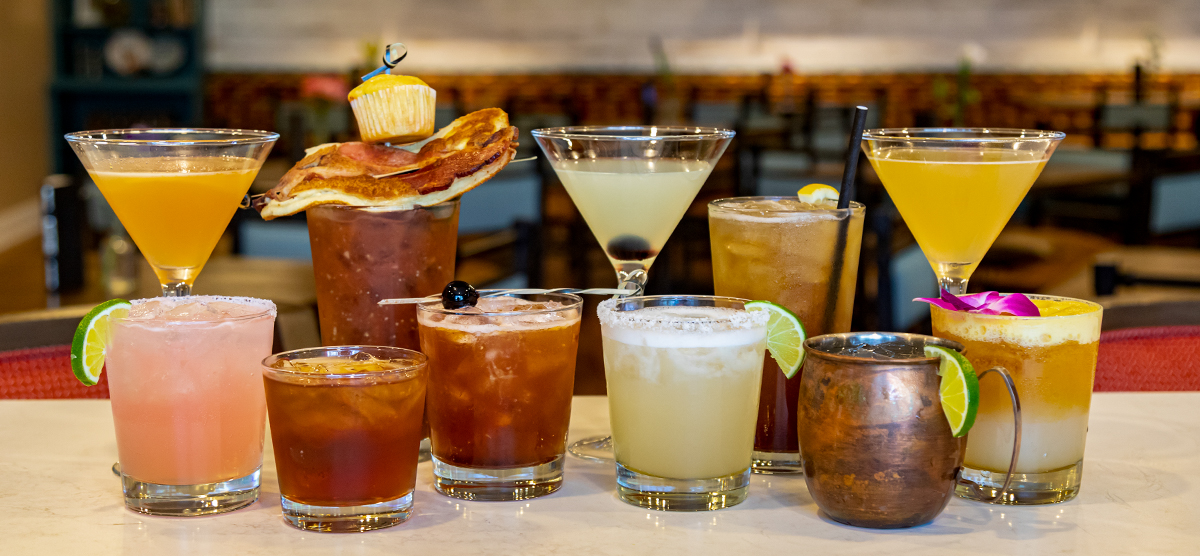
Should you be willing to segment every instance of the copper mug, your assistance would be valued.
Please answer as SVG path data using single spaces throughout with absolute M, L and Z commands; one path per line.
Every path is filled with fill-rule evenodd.
M 867 528 L 902 528 L 925 524 L 939 515 L 953 496 L 956 484 L 970 484 L 960 477 L 967 437 L 954 438 L 941 406 L 939 392 L 938 358 L 923 356 L 924 345 L 934 344 L 962 352 L 962 344 L 925 335 L 891 333 L 846 333 L 821 335 L 807 340 L 804 345 L 807 355 L 799 392 L 798 420 L 800 452 L 809 493 L 821 510 L 834 521 Z M 1020 406 L 1012 379 L 1004 368 L 995 367 L 977 375 L 998 374 L 1006 381 L 1012 401 L 1016 431 L 1020 431 Z M 1020 435 L 1015 438 L 1008 477 L 1012 476 L 1019 453 Z M 1009 486 L 1007 478 L 1001 491 L 989 499 L 990 503 L 1003 498 Z

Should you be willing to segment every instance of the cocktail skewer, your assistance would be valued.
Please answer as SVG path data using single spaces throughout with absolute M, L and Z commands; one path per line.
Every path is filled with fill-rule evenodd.
M 586 289 L 564 288 L 555 288 L 553 289 L 522 289 L 486 290 L 480 291 L 480 297 L 492 297 L 513 294 L 569 293 L 574 294 L 613 295 L 632 295 L 636 293 L 636 288 L 592 288 Z M 377 303 L 380 305 L 412 304 L 440 300 L 441 294 L 414 298 L 401 298 L 383 299 Z

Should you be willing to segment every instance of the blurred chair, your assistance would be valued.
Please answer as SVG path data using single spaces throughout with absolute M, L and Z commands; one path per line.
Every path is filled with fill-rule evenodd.
M 1200 326 L 1158 326 L 1107 331 L 1101 334 L 1094 387 L 1094 391 L 1200 391 Z M 1195 316 L 1200 313 L 1200 302 L 1193 302 L 1189 321 L 1200 322 Z M 1106 328 L 1114 314 L 1106 309 L 1104 317 Z M 1147 316 L 1144 320 L 1160 320 Z
M 1128 243 L 1145 243 L 1152 237 L 1200 229 L 1200 211 L 1195 209 L 1200 206 L 1200 152 L 1135 151 L 1128 199 L 1124 206 L 1122 222 L 1122 237 Z
M 1200 326 L 1200 299 L 1185 300 L 1181 300 L 1126 303 L 1105 307 L 1102 322 L 1102 330 L 1107 332 L 1125 329 Z M 1200 356 L 1200 351 L 1194 355 Z
M 1200 391 L 1200 299 L 1182 300 L 1126 303 L 1106 306 L 1104 310 L 1094 391 Z
M 75 378 L 70 363 L 70 345 L 79 322 L 92 306 L 75 306 L 64 308 L 0 316 L 0 399 L 108 398 L 107 376 L 103 373 L 98 384 L 90 387 L 84 385 Z

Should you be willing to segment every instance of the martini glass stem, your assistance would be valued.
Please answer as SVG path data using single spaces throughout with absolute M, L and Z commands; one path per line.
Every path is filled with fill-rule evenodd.
M 568 452 L 578 458 L 588 461 L 603 463 L 613 462 L 612 445 L 612 435 L 604 435 L 585 438 L 578 441 L 569 446 Z M 631 296 L 642 296 L 645 292 L 645 287 L 648 277 L 645 267 L 629 265 L 623 265 L 616 269 L 618 282 L 621 289 L 636 288 L 636 292 Z
M 192 283 L 203 267 L 203 262 L 200 266 L 182 267 L 169 267 L 152 265 L 161 286 L 164 297 L 179 297 L 191 295 Z
M 940 287 L 952 294 L 957 295 L 962 295 L 966 294 L 967 288 L 967 278 L 963 278 L 951 276 L 939 276 Z
M 185 282 L 174 282 L 172 283 L 162 283 L 161 285 L 164 298 L 165 297 L 181 297 L 191 295 L 191 285 Z
M 938 277 L 940 287 L 952 294 L 957 295 L 966 295 L 968 280 L 977 264 L 963 263 L 937 263 L 934 268 Z
M 630 270 L 620 269 L 617 270 L 618 288 L 625 289 L 632 287 L 636 288 L 636 292 L 631 295 L 638 296 L 644 295 L 645 291 L 645 286 L 648 279 L 648 276 L 644 268 L 639 267 Z

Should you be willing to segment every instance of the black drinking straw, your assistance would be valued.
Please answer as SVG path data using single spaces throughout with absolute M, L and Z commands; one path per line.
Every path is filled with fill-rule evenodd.
M 850 203 L 856 195 L 856 176 L 860 147 L 868 109 L 863 106 L 856 106 L 852 126 L 852 131 L 846 151 L 846 158 L 837 207 L 841 210 L 850 208 Z M 833 252 L 832 272 L 825 305 L 823 333 L 829 333 L 833 331 L 844 263 L 844 252 L 846 247 L 849 223 L 853 215 L 852 211 L 839 221 L 836 246 Z

